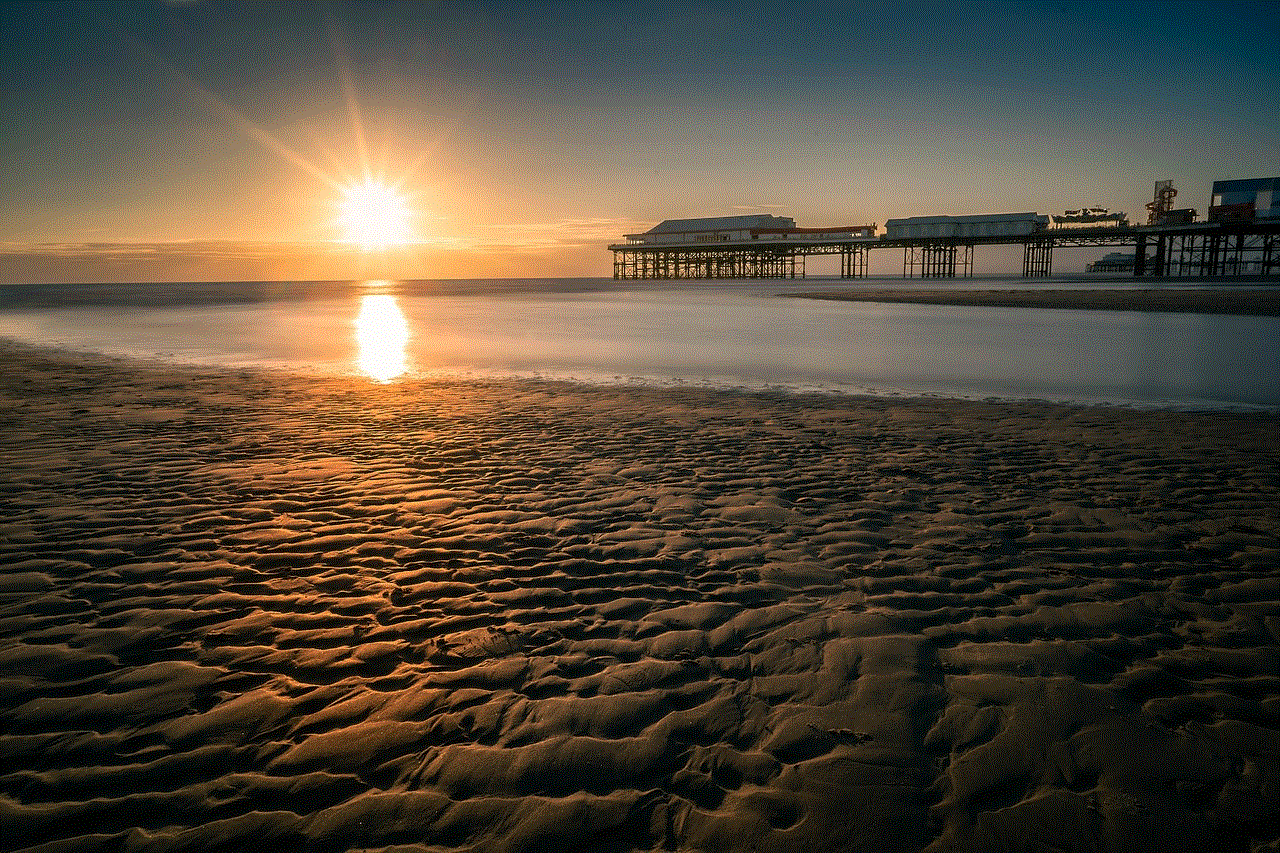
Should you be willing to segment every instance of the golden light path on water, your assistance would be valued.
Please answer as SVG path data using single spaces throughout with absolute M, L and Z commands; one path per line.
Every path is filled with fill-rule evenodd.
M 360 307 L 353 324 L 357 349 L 356 362 L 359 370 L 376 381 L 386 383 L 408 371 L 408 362 L 406 349 L 410 334 L 407 320 L 394 296 L 387 294 L 364 294 L 361 299 Z M 370 287 L 384 286 L 387 282 L 369 282 Z

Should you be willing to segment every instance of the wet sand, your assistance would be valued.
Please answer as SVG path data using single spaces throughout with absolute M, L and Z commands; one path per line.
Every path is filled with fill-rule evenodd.
M 1274 415 L 1156 412 L 1036 404 L 804 397 L 519 383 L 371 382 L 139 365 L 0 345 L 0 844 L 5 850 L 868 850 L 1275 850 L 1280 833 L 1280 580 L 1277 575 L 1280 420 Z
M 1273 316 L 1280 315 L 1280 288 L 1255 288 L 1238 290 L 1216 289 L 1133 289 L 953 290 L 927 289 L 895 290 L 887 289 L 847 290 L 782 294 L 793 297 L 845 301 L 949 305 L 1122 310 Z

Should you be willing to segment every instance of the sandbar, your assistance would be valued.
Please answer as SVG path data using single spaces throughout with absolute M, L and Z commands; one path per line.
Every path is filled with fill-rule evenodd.
M 1280 288 L 1210 289 L 1063 289 L 1034 290 L 884 289 L 825 291 L 780 294 L 790 297 L 842 301 L 974 306 L 1051 308 L 1058 309 L 1144 311 L 1273 316 L 1280 315 Z

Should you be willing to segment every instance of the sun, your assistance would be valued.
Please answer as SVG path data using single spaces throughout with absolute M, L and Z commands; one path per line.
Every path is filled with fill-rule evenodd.
M 415 242 L 417 238 L 413 225 L 414 213 L 404 195 L 394 187 L 373 179 L 368 179 L 361 183 L 351 183 L 341 189 L 342 196 L 338 203 L 339 211 L 337 223 L 347 241 L 358 244 L 365 249 L 380 249 Z

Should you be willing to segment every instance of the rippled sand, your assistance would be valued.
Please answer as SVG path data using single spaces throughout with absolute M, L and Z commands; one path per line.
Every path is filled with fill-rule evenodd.
M 1041 405 L 798 397 L 517 383 L 371 383 L 141 366 L 0 347 L 0 770 L 0 845 L 9 850 L 1019 850 L 1275 850 L 1280 832 L 1280 583 L 1277 579 L 1278 418 L 1273 415 L 1192 414 Z

